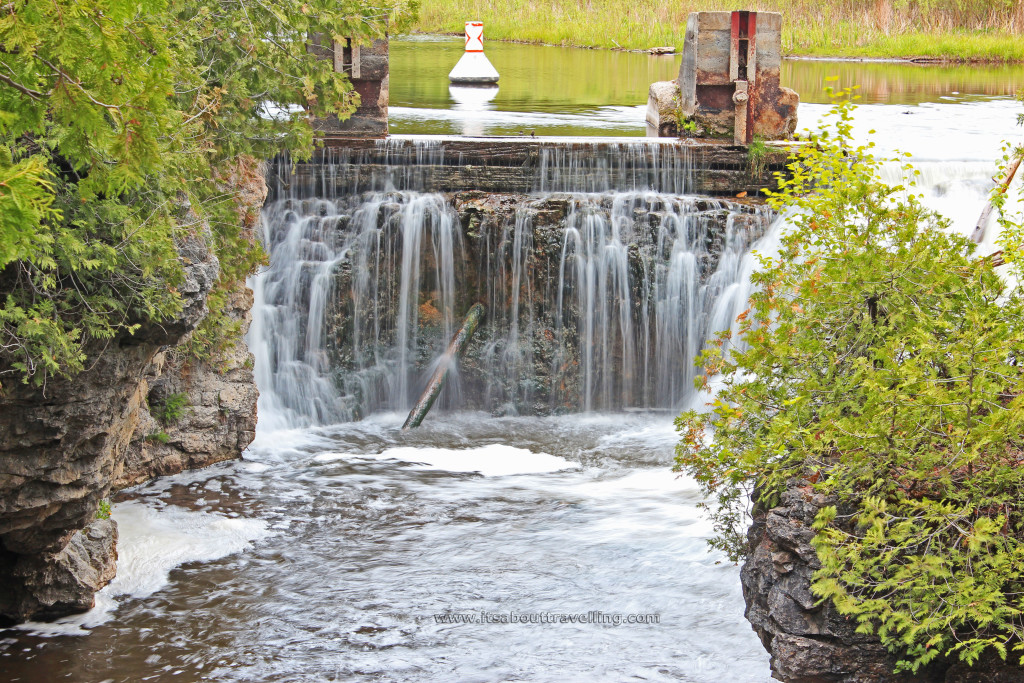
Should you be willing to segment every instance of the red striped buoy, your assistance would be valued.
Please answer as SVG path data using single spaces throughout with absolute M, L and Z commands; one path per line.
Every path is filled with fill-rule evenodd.
M 483 23 L 478 21 L 467 21 L 465 25 L 465 52 L 449 75 L 450 82 L 458 84 L 496 84 L 500 76 L 483 53 Z

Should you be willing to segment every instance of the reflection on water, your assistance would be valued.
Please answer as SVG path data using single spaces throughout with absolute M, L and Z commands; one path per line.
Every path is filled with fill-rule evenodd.
M 485 54 L 501 75 L 500 92 L 495 100 L 495 108 L 510 111 L 565 113 L 593 110 L 604 106 L 646 104 L 648 88 L 651 82 L 673 78 L 678 70 L 678 58 L 674 56 L 653 57 L 646 54 L 519 44 L 488 41 L 485 45 Z M 452 104 L 448 89 L 448 73 L 464 52 L 463 38 L 425 41 L 398 38 L 391 41 L 390 107 L 449 108 Z
M 461 111 L 461 98 L 449 92 L 448 73 L 463 53 L 464 43 L 461 38 L 399 39 L 391 40 L 390 115 L 391 133 L 462 134 L 468 129 L 474 134 L 595 135 L 644 136 L 643 113 L 639 110 L 639 127 L 634 109 L 646 105 L 648 88 L 651 82 L 674 78 L 678 70 L 678 58 L 671 56 L 652 57 L 646 54 L 514 44 L 489 41 L 484 45 L 489 60 L 501 75 L 498 94 L 483 108 L 469 113 Z
M 497 96 L 499 92 L 499 87 L 495 85 L 453 85 L 449 85 L 449 94 L 452 101 L 454 110 L 462 112 L 478 114 L 488 111 L 491 107 L 491 103 Z M 480 136 L 485 134 L 485 127 L 477 116 L 465 116 L 461 134 L 467 136 Z
M 648 87 L 652 82 L 674 79 L 678 73 L 680 56 L 653 56 L 641 53 L 487 42 L 487 55 L 502 76 L 498 95 L 468 113 L 461 98 L 449 92 L 447 74 L 463 52 L 463 41 L 459 37 L 395 38 L 391 44 L 391 133 L 499 135 L 592 135 L 643 136 Z M 800 93 L 802 103 L 827 103 L 826 86 L 843 87 L 859 85 L 863 103 L 909 104 L 973 102 L 980 96 L 1006 97 L 1024 86 L 1024 70 L 1017 65 L 989 66 L 790 60 L 783 64 L 782 83 Z
M 915 104 L 956 101 L 970 101 L 979 96 L 1011 96 L 1024 85 L 1024 69 L 1019 65 L 947 65 L 880 62 L 844 62 L 813 60 L 788 60 L 783 63 L 782 82 L 799 93 L 802 102 L 828 103 L 824 87 L 829 84 L 838 89 L 857 86 L 863 102 L 867 104 Z M 826 78 L 839 78 L 829 83 Z

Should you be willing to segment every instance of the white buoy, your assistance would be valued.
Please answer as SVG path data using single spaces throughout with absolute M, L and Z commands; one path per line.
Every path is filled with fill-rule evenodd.
M 458 84 L 496 84 L 500 76 L 483 53 L 483 23 L 478 21 L 470 21 L 465 23 L 465 34 L 466 38 L 465 51 L 449 75 L 450 82 Z

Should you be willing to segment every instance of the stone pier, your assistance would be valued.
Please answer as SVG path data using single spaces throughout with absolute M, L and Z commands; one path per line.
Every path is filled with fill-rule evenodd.
M 749 144 L 755 140 L 789 140 L 796 129 L 798 94 L 780 84 L 782 15 L 778 13 L 736 11 L 732 12 L 697 12 L 689 15 L 680 70 L 677 80 L 651 84 L 646 117 L 649 135 L 660 137 L 693 137 L 726 139 L 738 144 Z
M 362 45 L 350 39 L 332 41 L 322 36 L 312 36 L 308 49 L 323 59 L 333 60 L 335 72 L 347 74 L 355 91 L 360 95 L 360 105 L 348 119 L 341 121 L 334 115 L 315 121 L 316 132 L 328 136 L 340 135 L 361 138 L 385 138 L 388 134 L 389 71 L 389 44 L 387 38 L 373 40 L 369 45 Z

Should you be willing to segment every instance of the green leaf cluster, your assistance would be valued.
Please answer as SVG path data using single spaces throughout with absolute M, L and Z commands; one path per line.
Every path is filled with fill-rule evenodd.
M 165 426 L 177 423 L 184 415 L 185 408 L 189 405 L 188 395 L 183 392 L 169 394 L 160 401 L 150 406 L 152 416 L 159 422 Z
M 0 6 L 0 383 L 14 378 L 41 383 L 51 376 L 81 371 L 89 345 L 132 334 L 144 323 L 169 319 L 180 311 L 182 268 L 175 241 L 190 234 L 204 237 L 221 262 L 221 301 L 227 284 L 245 276 L 264 258 L 252 236 L 252 222 L 239 215 L 241 201 L 226 181 L 239 169 L 288 150 L 301 158 L 312 153 L 312 118 L 332 114 L 345 118 L 357 107 L 359 98 L 346 77 L 306 48 L 310 34 L 367 41 L 406 24 L 416 4 L 407 0 L 384 0 L 371 6 L 354 0 L 13 0 Z M 217 335 L 207 329 L 209 345 Z
M 816 516 L 814 545 L 821 563 L 811 589 L 903 657 L 901 667 L 916 670 L 937 657 L 958 657 L 972 664 L 984 653 L 1017 658 L 1024 645 L 1024 448 L 1024 384 L 1024 297 L 997 274 L 995 259 L 975 258 L 973 243 L 951 231 L 947 220 L 928 210 L 907 187 L 880 181 L 882 162 L 871 155 L 871 145 L 856 147 L 851 143 L 852 93 L 844 90 L 830 116 L 834 125 L 820 132 L 794 156 L 789 177 L 770 201 L 788 218 L 778 256 L 763 256 L 749 310 L 741 315 L 735 340 L 725 332 L 702 358 L 706 374 L 697 384 L 707 387 L 715 375 L 720 386 L 710 413 L 687 412 L 678 418 L 677 468 L 695 477 L 714 502 L 709 505 L 718 535 L 711 543 L 737 560 L 744 556 L 751 494 L 761 506 L 773 506 L 788 485 L 812 486 L 835 501 Z M 905 185 L 914 172 L 902 164 Z

